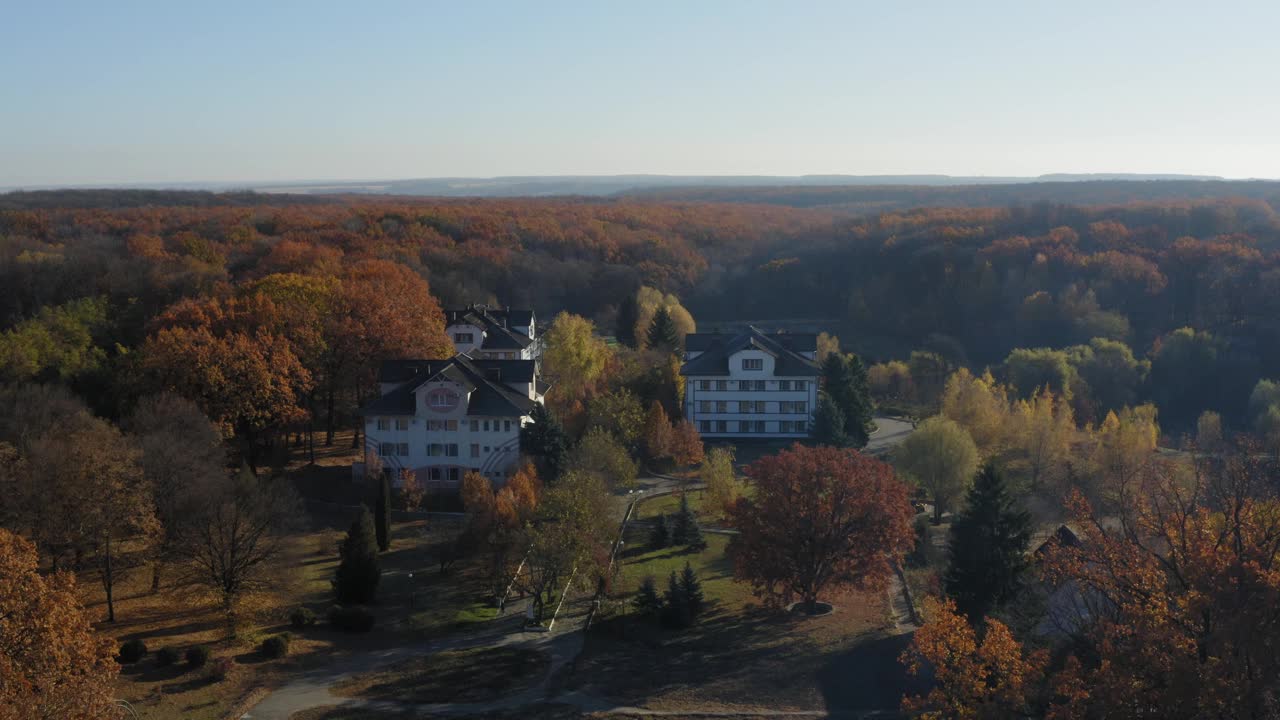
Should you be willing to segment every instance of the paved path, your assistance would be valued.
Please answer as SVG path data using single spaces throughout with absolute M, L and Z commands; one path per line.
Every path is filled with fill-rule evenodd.
M 869 454 L 880 454 L 888 451 L 899 444 L 914 431 L 914 427 L 910 421 L 893 418 L 879 416 L 874 418 L 877 428 L 870 436 L 868 444 L 863 451 Z

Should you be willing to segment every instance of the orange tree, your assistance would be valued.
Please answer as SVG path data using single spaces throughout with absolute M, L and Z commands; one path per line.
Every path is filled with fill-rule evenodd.
M 775 608 L 799 599 L 812 612 L 821 591 L 843 587 L 881 589 L 891 572 L 894 560 L 911 547 L 914 539 L 911 523 L 913 513 L 906 485 L 895 477 L 891 466 L 847 448 L 805 447 L 798 444 L 773 456 L 764 457 L 752 464 L 747 472 L 757 486 L 754 499 L 741 498 L 730 512 L 731 524 L 740 531 L 730 543 L 736 578 L 753 586 L 756 595 Z
M 114 641 L 95 634 L 76 596 L 74 576 L 64 572 L 43 576 L 37 572 L 38 556 L 32 543 L 0 527 L 0 635 L 0 718 L 61 718 L 69 720 L 85 720 L 112 716 L 112 683 L 119 670 L 113 659 Z

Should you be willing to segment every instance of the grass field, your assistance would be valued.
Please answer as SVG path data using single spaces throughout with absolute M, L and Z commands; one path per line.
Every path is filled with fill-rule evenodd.
M 525 648 L 497 647 L 447 651 L 424 657 L 411 659 L 383 669 L 349 678 L 334 688 L 334 693 L 342 696 L 415 703 L 480 702 L 492 700 L 527 689 L 543 677 L 549 665 L 549 658 L 545 653 Z
M 897 672 L 895 659 L 905 641 L 887 636 L 891 626 L 885 594 L 852 592 L 824 597 L 836 606 L 832 614 L 816 618 L 791 617 L 763 609 L 747 586 L 733 581 L 727 536 L 708 534 L 706 550 L 693 552 L 682 549 L 647 550 L 647 529 L 629 528 L 612 599 L 613 616 L 599 622 L 588 636 L 586 648 L 571 686 L 629 704 L 670 712 L 716 709 L 731 710 L 819 710 L 829 707 L 896 709 L 900 680 L 877 675 Z M 709 607 L 692 628 L 682 631 L 668 630 L 630 611 L 629 599 L 646 575 L 654 575 L 662 588 L 669 571 L 682 569 L 687 560 L 701 579 Z

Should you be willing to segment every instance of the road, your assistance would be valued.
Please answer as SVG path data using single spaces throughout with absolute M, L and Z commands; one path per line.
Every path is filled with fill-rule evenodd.
M 868 444 L 864 449 L 865 453 L 878 455 L 887 452 L 902 442 L 915 429 L 910 421 L 886 417 L 874 417 L 877 428 L 871 435 Z

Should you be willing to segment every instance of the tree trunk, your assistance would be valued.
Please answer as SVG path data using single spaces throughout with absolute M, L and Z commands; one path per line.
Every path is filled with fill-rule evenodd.
M 103 573 L 103 577 L 104 587 L 106 594 L 108 610 L 108 622 L 115 622 L 113 590 L 114 581 L 113 572 L 113 567 L 110 536 L 107 536 L 105 544 L 105 549 Z
M 160 588 L 160 570 L 161 562 L 158 558 L 153 560 L 152 567 L 153 570 L 151 586 L 151 593 L 154 594 L 158 592 Z
M 327 389 L 326 396 L 326 432 L 325 447 L 332 446 L 335 433 L 335 395 L 333 387 L 331 386 Z

